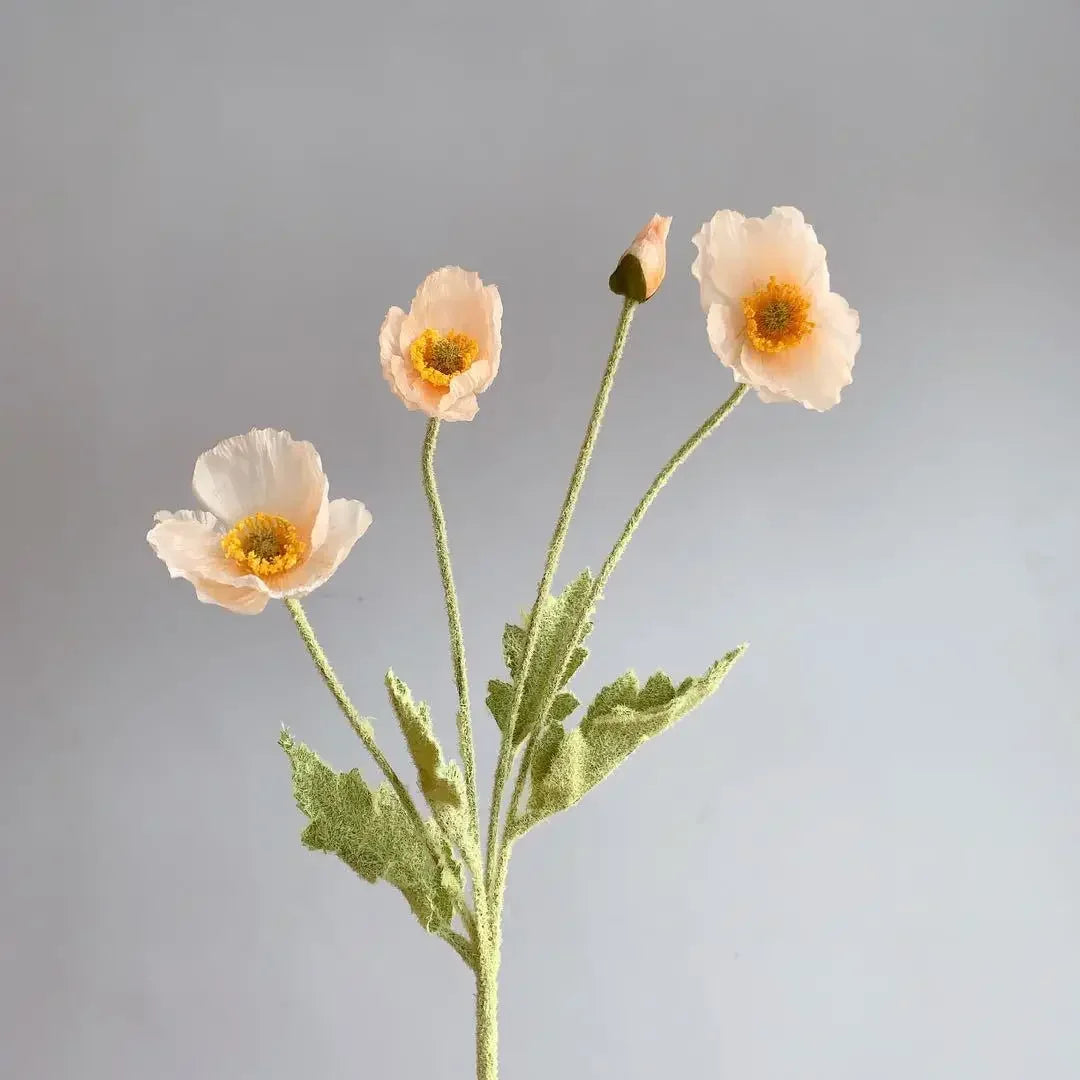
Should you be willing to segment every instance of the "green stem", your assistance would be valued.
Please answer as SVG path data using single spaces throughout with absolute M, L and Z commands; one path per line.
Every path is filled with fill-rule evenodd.
M 605 585 L 655 498 L 677 470 L 695 450 L 727 417 L 748 391 L 747 384 L 738 384 L 733 392 L 675 452 L 659 472 L 627 521 L 620 536 L 605 561 L 594 583 L 590 602 L 583 610 L 567 641 L 574 643 L 578 641 L 599 600 Z M 524 788 L 531 762 L 535 740 L 529 739 L 510 803 L 508 822 L 513 825 L 517 816 L 519 800 Z M 569 654 L 564 660 L 563 671 L 569 660 Z M 555 684 L 561 684 L 561 677 Z
M 424 823 L 415 803 L 407 789 L 378 745 L 370 721 L 360 715 L 337 676 L 320 644 L 299 600 L 287 597 L 284 601 L 293 618 L 301 637 L 319 672 L 352 729 L 358 736 L 397 795 L 403 807 L 436 863 L 445 869 L 445 859 Z M 458 907 L 468 928 L 472 926 L 473 918 L 463 900 Z M 450 941 L 453 946 L 461 951 L 456 942 Z
M 637 302 L 627 298 L 623 304 L 612 347 L 594 406 L 547 553 L 546 562 L 529 619 L 525 645 L 515 684 L 514 697 L 501 741 L 499 758 L 495 774 L 486 855 L 486 876 L 489 882 L 499 859 L 498 830 L 505 786 L 514 758 L 514 732 L 523 698 L 527 675 L 537 643 L 539 626 L 538 614 L 549 592 L 606 409 L 614 379 L 624 350 Z
M 659 472 L 627 521 L 619 538 L 606 559 L 593 587 L 593 603 L 579 621 L 578 633 L 583 628 L 588 619 L 592 607 L 599 598 L 606 583 L 652 503 L 676 471 L 705 439 L 719 426 L 746 394 L 749 387 L 745 384 L 738 384 L 730 396 L 678 449 Z
M 498 958 L 489 951 L 480 957 L 476 969 L 476 1068 L 477 1080 L 498 1080 L 498 1031 L 497 998 Z
M 475 845 L 477 866 L 472 867 L 478 907 L 484 894 L 484 880 L 479 865 L 479 823 L 475 755 L 472 732 L 465 652 L 457 595 L 453 576 L 445 518 L 435 478 L 435 456 L 440 425 L 440 421 L 434 418 L 429 421 L 422 451 L 422 478 L 432 518 L 437 559 L 442 582 L 449 632 L 453 674 L 458 697 L 457 726 L 470 819 L 470 827 Z
M 477 966 L 476 953 L 470 939 L 449 928 L 435 931 L 452 946 L 467 965 L 475 971 Z

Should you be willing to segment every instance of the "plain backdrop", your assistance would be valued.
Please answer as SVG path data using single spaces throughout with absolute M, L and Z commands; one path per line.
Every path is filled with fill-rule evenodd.
M 577 688 L 584 697 L 628 667 L 694 674 L 740 640 L 752 645 L 719 694 L 585 800 L 520 843 L 511 872 L 502 989 L 502 1073 L 509 1079 L 701 1076 L 735 1080 L 1073 1080 L 1080 1072 L 1080 644 L 1077 217 L 1080 8 L 1072 0 L 654 4 L 575 0 L 363 4 L 358 0 L 1 0 L 0 5 L 0 597 L 2 601 L 0 803 L 0 1075 L 34 1080 L 464 1078 L 472 1072 L 472 982 L 450 949 L 422 932 L 392 888 L 364 884 L 333 858 L 305 852 L 277 735 L 283 722 L 339 767 L 369 766 L 320 683 L 282 606 L 250 619 L 198 604 L 187 583 L 172 582 L 143 539 L 156 509 L 191 507 L 190 472 L 198 452 L 254 425 L 282 426 L 319 446 L 335 495 L 364 499 L 375 525 L 307 609 L 341 675 L 399 767 L 407 765 L 381 686 L 390 664 L 432 705 L 446 743 L 453 738 L 453 697 L 443 615 L 418 467 L 424 421 L 392 398 L 378 372 L 377 327 L 433 267 L 456 262 L 499 284 L 505 305 L 503 367 L 475 422 L 444 427 L 439 469 L 462 598 L 483 777 L 494 767 L 494 725 L 482 705 L 486 679 L 501 674 L 500 630 L 529 600 L 619 312 L 605 279 L 632 235 L 654 211 L 673 215 L 667 283 L 638 317 L 558 581 L 601 560 L 656 468 L 732 387 L 710 352 L 690 272 L 692 232 L 718 208 L 802 207 L 828 248 L 833 284 L 861 312 L 864 344 L 842 406 L 824 415 L 747 400 L 663 493 L 612 580 Z

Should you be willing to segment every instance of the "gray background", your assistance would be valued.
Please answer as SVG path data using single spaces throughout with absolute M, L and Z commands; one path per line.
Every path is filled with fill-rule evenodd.
M 511 870 L 503 991 L 504 1076 L 1068 1080 L 1080 1074 L 1080 726 L 1078 722 L 1077 254 L 1080 243 L 1075 2 L 648 4 L 548 0 L 540 5 L 249 1 L 217 3 L 4 1 L 0 6 L 0 393 L 3 745 L 0 755 L 0 1074 L 32 1078 L 466 1077 L 472 1069 L 471 984 L 450 949 L 419 931 L 397 894 L 303 849 L 277 734 L 283 721 L 342 767 L 362 760 L 279 605 L 250 620 L 197 604 L 189 585 L 171 582 L 143 540 L 155 509 L 190 506 L 189 473 L 199 451 L 254 424 L 283 426 L 319 445 L 336 494 L 365 499 L 376 524 L 308 610 L 341 674 L 404 768 L 380 684 L 391 662 L 452 731 L 452 694 L 437 579 L 417 469 L 423 419 L 402 409 L 380 381 L 375 338 L 380 321 L 436 265 L 459 262 L 500 285 L 506 308 L 503 369 L 474 423 L 444 430 L 440 470 L 468 632 L 484 776 L 495 751 L 482 685 L 500 670 L 500 626 L 528 601 L 618 313 L 605 277 L 632 234 L 654 210 L 674 214 L 668 283 L 639 317 L 560 577 L 601 559 L 648 478 L 732 384 L 709 351 L 689 269 L 692 232 L 719 206 L 760 214 L 777 202 L 803 207 L 829 249 L 834 286 L 861 311 L 865 343 L 842 407 L 823 416 L 749 400 L 665 492 L 613 579 L 578 689 L 588 693 L 630 665 L 692 673 L 744 638 L 753 646 L 714 701 L 641 754 L 578 809 L 526 839 Z

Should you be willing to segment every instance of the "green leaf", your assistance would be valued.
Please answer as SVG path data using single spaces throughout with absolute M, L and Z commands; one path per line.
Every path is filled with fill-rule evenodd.
M 617 768 L 645 741 L 663 731 L 708 698 L 718 687 L 729 670 L 746 648 L 742 645 L 711 666 L 703 676 L 688 678 L 676 687 L 665 673 L 657 672 L 642 687 L 632 672 L 624 674 L 599 692 L 579 725 L 569 731 L 550 718 L 537 737 L 530 774 L 531 790 L 523 827 L 528 827 L 572 805 Z
M 561 724 L 580 704 L 571 692 L 559 693 L 585 660 L 589 651 L 580 643 L 593 627 L 586 621 L 577 640 L 573 640 L 575 627 L 591 607 L 594 578 L 586 569 L 568 584 L 561 594 L 546 597 L 538 613 L 537 640 L 525 685 L 514 737 L 516 744 L 554 717 Z M 503 731 L 507 726 L 524 655 L 527 630 L 522 626 L 507 624 L 503 637 L 504 660 L 512 677 L 512 683 L 495 680 L 488 682 L 487 706 Z
M 504 730 L 508 723 L 514 695 L 514 689 L 511 684 L 495 679 L 488 681 L 488 694 L 486 700 L 486 705 L 499 726 L 500 730 Z
M 445 762 L 441 747 L 434 732 L 428 707 L 425 703 L 415 703 L 406 684 L 389 671 L 385 680 L 391 704 L 399 723 L 418 774 L 420 788 L 432 809 L 446 808 L 457 812 L 465 805 L 465 792 L 463 779 L 457 764 Z
M 327 765 L 307 746 L 294 740 L 287 730 L 282 732 L 279 742 L 291 761 L 294 795 L 298 807 L 310 821 L 300 837 L 307 848 L 336 854 L 343 862 L 370 883 L 383 878 L 403 894 L 420 923 L 430 932 L 445 933 L 452 929 L 455 901 L 461 886 L 452 870 L 442 871 L 393 789 L 385 782 L 373 791 L 355 769 L 341 774 Z M 423 823 L 439 846 L 445 843 L 433 821 Z

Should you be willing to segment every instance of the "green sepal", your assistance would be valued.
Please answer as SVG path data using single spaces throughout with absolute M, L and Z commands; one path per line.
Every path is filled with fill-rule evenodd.
M 522 825 L 523 829 L 573 805 L 623 763 L 640 745 L 669 727 L 712 695 L 745 648 L 745 644 L 727 654 L 699 677 L 689 677 L 676 687 L 668 675 L 658 671 L 642 687 L 632 672 L 625 673 L 598 693 L 580 724 L 568 731 L 550 718 L 536 738 L 530 774 L 531 790 Z
M 613 293 L 638 302 L 643 302 L 649 298 L 644 269 L 638 257 L 628 251 L 621 258 L 615 269 L 609 277 L 609 289 Z

